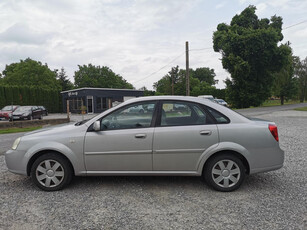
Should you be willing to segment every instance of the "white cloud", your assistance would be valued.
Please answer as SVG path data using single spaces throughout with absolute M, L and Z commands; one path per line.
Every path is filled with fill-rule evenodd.
M 53 34 L 49 33 L 44 33 L 31 29 L 27 24 L 21 23 L 17 23 L 12 26 L 6 29 L 4 32 L 0 33 L 0 42 L 10 43 L 14 42 L 20 44 L 24 44 L 41 45 L 47 42 L 47 40 L 51 38 Z

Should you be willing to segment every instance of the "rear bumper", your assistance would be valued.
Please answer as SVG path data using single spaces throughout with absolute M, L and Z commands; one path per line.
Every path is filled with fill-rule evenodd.
M 250 174 L 272 171 L 282 168 L 284 164 L 284 152 L 281 148 L 280 150 L 279 145 L 278 148 L 271 149 L 261 158 L 257 158 L 257 164 L 254 164 L 254 167 L 251 167 L 250 170 Z
M 260 173 L 261 172 L 265 172 L 277 170 L 283 167 L 283 164 L 278 164 L 280 165 L 269 166 L 271 167 L 259 168 L 251 169 L 250 172 L 250 174 Z

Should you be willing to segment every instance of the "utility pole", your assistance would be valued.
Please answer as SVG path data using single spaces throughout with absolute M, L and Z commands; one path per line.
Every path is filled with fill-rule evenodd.
M 172 80 L 172 95 L 174 95 L 174 74 L 172 72 L 171 76 Z
M 189 71 L 189 45 L 187 40 L 186 43 L 186 96 L 190 96 L 190 86 Z

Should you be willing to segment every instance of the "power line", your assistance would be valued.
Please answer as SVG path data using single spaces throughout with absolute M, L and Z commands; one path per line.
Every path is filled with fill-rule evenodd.
M 172 63 L 179 58 L 184 54 L 186 53 L 184 52 L 182 53 L 171 61 L 164 66 L 159 69 L 156 71 L 143 78 L 133 82 L 134 85 L 136 83 L 144 80 L 157 73 L 163 69 L 167 67 Z
M 206 48 L 192 49 L 188 50 L 191 51 L 198 51 L 205 50 L 212 49 L 212 47 L 206 47 Z
M 283 28 L 282 30 L 285 30 L 292 27 L 302 24 L 307 22 L 307 20 L 303 20 L 305 21 L 302 21 L 293 25 Z

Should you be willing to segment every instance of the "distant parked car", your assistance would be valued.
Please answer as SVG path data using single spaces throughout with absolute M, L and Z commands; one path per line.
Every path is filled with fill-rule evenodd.
M 226 102 L 222 99 L 214 99 L 215 102 L 221 105 L 229 107 L 228 106 L 227 102 Z
M 6 120 L 9 120 L 12 114 L 12 112 L 13 112 L 20 106 L 18 105 L 8 105 L 10 106 L 6 106 L 0 110 L 0 119 L 4 119 L 3 118 Z
M 42 106 L 38 106 L 42 111 L 42 115 L 44 116 L 48 116 L 48 109 L 47 111 L 46 107 Z
M 42 110 L 37 106 L 20 106 L 14 111 L 10 119 L 11 121 L 14 120 L 21 120 L 28 119 L 26 120 L 38 119 L 42 119 Z
M 199 95 L 198 97 L 200 98 L 207 99 L 213 102 L 214 102 L 214 97 L 211 95 Z

